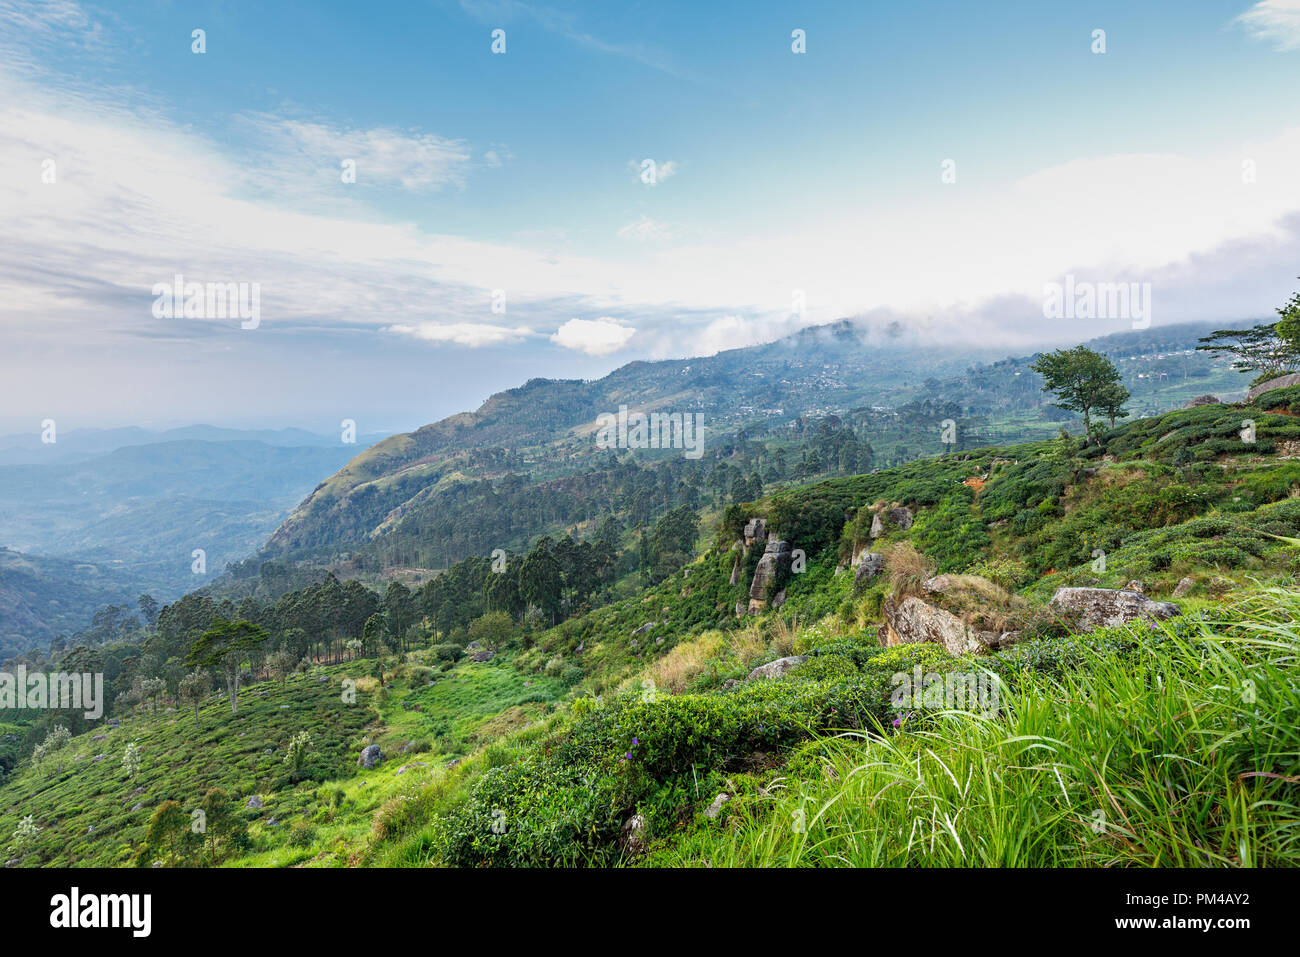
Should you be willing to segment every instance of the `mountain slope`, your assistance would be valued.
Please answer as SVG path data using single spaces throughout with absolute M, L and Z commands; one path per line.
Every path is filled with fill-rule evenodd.
M 538 380 L 490 397 L 480 408 L 377 443 L 320 484 L 270 537 L 258 560 L 320 563 L 380 581 L 390 569 L 423 569 L 424 576 L 457 560 L 499 548 L 516 551 L 540 534 L 552 534 L 611 515 L 634 527 L 684 500 L 660 489 L 649 512 L 632 504 L 647 484 L 692 486 L 694 500 L 724 505 L 736 474 L 752 473 L 779 484 L 812 475 L 787 456 L 805 454 L 807 423 L 823 419 L 852 430 L 858 443 L 871 446 L 875 467 L 942 452 L 941 423 L 951 417 L 960 427 L 959 447 L 1048 436 L 1073 417 L 1050 408 L 1028 358 L 978 357 L 921 343 L 894 332 L 842 321 L 767 344 L 696 359 L 634 362 L 592 382 Z M 1139 412 L 1167 411 L 1208 390 L 1231 394 L 1245 390 L 1240 375 L 1194 349 L 1202 324 L 1118 333 L 1092 343 L 1117 359 Z M 699 413 L 708 435 L 702 462 L 683 461 L 679 452 L 595 448 L 596 417 L 620 409 Z M 628 465 L 670 470 L 667 476 L 628 476 Z M 822 474 L 843 471 L 839 463 L 823 464 Z

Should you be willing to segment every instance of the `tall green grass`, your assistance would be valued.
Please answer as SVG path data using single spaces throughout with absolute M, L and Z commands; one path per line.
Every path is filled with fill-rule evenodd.
M 822 741 L 820 760 L 748 799 L 732 802 L 720 821 L 703 822 L 655 851 L 650 862 L 662 865 L 733 866 L 1295 866 L 1300 863 L 1300 690 L 1297 686 L 1297 653 L 1300 649 L 1300 594 L 1265 588 L 1248 594 L 1216 620 L 1176 621 L 1135 629 L 1132 641 L 1085 646 L 1078 664 L 1062 674 L 1013 672 L 1000 686 L 1002 713 L 994 717 L 955 711 L 937 713 L 919 729 L 876 735 L 845 735 Z

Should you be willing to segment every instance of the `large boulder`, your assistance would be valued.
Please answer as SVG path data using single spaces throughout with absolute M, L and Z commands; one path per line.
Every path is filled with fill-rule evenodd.
M 872 519 L 872 523 L 870 529 L 870 537 L 874 539 L 879 537 L 885 533 L 885 527 L 879 513 L 875 513 Z
M 1221 400 L 1217 396 L 1210 394 L 1206 394 L 1194 398 L 1184 404 L 1184 408 L 1191 408 L 1213 404 L 1221 404 Z
M 1012 645 L 1019 637 L 1019 631 L 984 630 L 974 627 L 956 615 L 915 595 L 909 595 L 900 600 L 890 597 L 883 606 L 884 623 L 881 631 L 887 646 L 926 642 L 939 644 L 952 655 L 985 654 Z
M 751 518 L 744 528 L 743 535 L 744 539 L 744 543 L 747 547 L 752 544 L 765 542 L 767 538 L 767 531 L 766 520 L 762 518 Z
M 1178 616 L 1181 612 L 1176 603 L 1155 601 L 1136 591 L 1081 587 L 1064 587 L 1057 590 L 1051 601 L 1052 608 L 1080 630 L 1121 625 L 1137 619 L 1166 619 Z
M 914 516 L 912 512 L 909 508 L 898 506 L 890 509 L 888 514 L 890 522 L 899 529 L 905 531 L 911 528 L 914 522 Z
M 1246 401 L 1252 401 L 1260 395 L 1273 390 L 1300 385 L 1300 373 L 1294 373 L 1271 379 L 1252 388 L 1247 392 Z
M 368 769 L 372 768 L 383 760 L 382 752 L 378 745 L 372 744 L 365 747 L 360 754 L 358 761 L 358 765 Z
M 884 570 L 885 558 L 883 554 L 871 552 L 862 552 L 855 561 L 856 567 L 854 575 L 854 587 L 863 587 Z
M 753 669 L 746 678 L 745 682 L 763 679 L 773 679 L 781 677 L 793 668 L 807 661 L 807 656 L 790 656 L 773 661 Z
M 792 548 L 787 541 L 773 540 L 768 542 L 755 570 L 749 593 L 750 600 L 748 610 L 752 614 L 761 612 L 767 609 L 770 599 L 780 588 L 788 574 L 792 561 Z

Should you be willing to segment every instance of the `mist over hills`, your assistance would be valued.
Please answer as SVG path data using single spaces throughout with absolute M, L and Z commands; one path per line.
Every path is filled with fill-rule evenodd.
M 810 423 L 826 418 L 871 446 L 875 468 L 943 452 L 938 426 L 949 417 L 961 422 L 964 446 L 1020 441 L 1053 434 L 1073 417 L 1051 407 L 1027 356 L 938 344 L 893 324 L 871 326 L 846 320 L 797 332 L 778 341 L 697 358 L 630 363 L 597 380 L 534 380 L 491 397 L 478 408 L 376 443 L 320 484 L 273 534 L 257 557 L 238 570 L 242 593 L 255 585 L 261 561 L 314 565 L 376 582 L 395 575 L 418 581 L 459 559 L 497 549 L 524 549 L 532 537 L 588 527 L 610 515 L 630 529 L 680 502 L 721 504 L 738 474 L 755 473 L 777 483 L 809 476 L 777 460 L 803 447 Z M 1240 393 L 1244 377 L 1194 348 L 1211 325 L 1192 323 L 1115 333 L 1089 343 L 1121 366 L 1138 415 L 1176 408 L 1203 392 Z M 683 462 L 679 453 L 659 450 L 597 450 L 594 438 L 597 417 L 623 407 L 648 412 L 698 413 L 707 429 L 707 450 L 702 463 Z M 683 483 L 693 490 L 684 497 L 671 487 Z
M 157 433 L 139 429 L 71 431 L 43 449 L 38 441 L 9 446 L 10 459 L 30 459 L 48 449 L 50 461 L 0 466 L 0 609 L 0 646 L 13 649 L 47 641 L 56 634 L 86 627 L 94 610 L 110 603 L 132 605 L 145 592 L 166 603 L 214 578 L 228 564 L 258 549 L 290 509 L 319 479 L 354 456 L 357 445 L 343 445 L 337 438 L 296 430 L 246 432 L 200 426 Z M 195 550 L 203 551 L 202 572 L 195 572 Z M 107 452 L 97 451 L 116 441 L 126 443 Z

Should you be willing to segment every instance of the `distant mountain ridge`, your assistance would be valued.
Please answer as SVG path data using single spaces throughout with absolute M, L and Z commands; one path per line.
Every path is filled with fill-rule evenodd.
M 165 603 L 214 579 L 229 564 L 255 551 L 318 480 L 353 457 L 357 446 L 297 429 L 251 432 L 198 426 L 155 434 L 135 428 L 59 435 L 56 443 L 37 452 L 40 464 L 0 464 L 0 589 L 0 648 L 22 648 L 86 626 L 95 610 L 111 603 L 132 605 L 145 592 Z M 128 443 L 106 452 L 90 454 L 97 444 L 116 441 Z M 43 458 L 39 452 L 67 446 L 62 456 Z M 203 556 L 197 573 L 195 551 Z
M 1031 438 L 1016 417 L 1032 419 L 1040 432 L 1069 415 L 1053 415 L 1029 366 L 1032 356 L 1008 357 L 994 351 L 934 345 L 891 326 L 869 326 L 843 320 L 803 330 L 778 341 L 698 358 L 632 362 L 591 381 L 535 379 L 490 397 L 480 407 L 377 442 L 319 485 L 270 537 L 257 559 L 340 561 L 359 549 L 362 571 L 456 560 L 485 547 L 512 548 L 525 539 L 513 518 L 492 525 L 483 518 L 492 510 L 518 512 L 525 503 L 551 515 L 538 515 L 526 534 L 536 535 L 591 519 L 586 510 L 545 503 L 579 494 L 610 497 L 609 486 L 578 488 L 572 477 L 607 471 L 618 463 L 663 461 L 665 453 L 600 453 L 593 442 L 597 415 L 627 406 L 640 411 L 700 412 L 705 414 L 709 448 L 730 455 L 737 436 L 774 436 L 800 417 L 843 416 L 849 411 L 941 401 L 964 413 L 1005 421 L 1005 428 L 988 432 L 990 443 Z M 1124 331 L 1092 341 L 1092 346 L 1133 366 L 1125 375 L 1143 413 L 1175 406 L 1198 392 L 1246 385 L 1193 346 L 1212 326 L 1202 323 Z M 521 481 L 535 491 L 525 499 L 514 487 Z M 492 485 L 508 479 L 508 498 Z M 1161 350 L 1178 351 L 1176 361 Z

